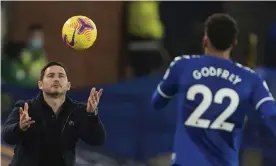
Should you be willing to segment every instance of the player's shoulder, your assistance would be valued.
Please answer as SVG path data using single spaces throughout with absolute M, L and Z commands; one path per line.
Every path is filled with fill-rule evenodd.
M 254 81 L 251 83 L 261 82 L 265 82 L 265 81 L 260 74 L 255 71 L 249 67 L 236 62 L 235 61 L 235 66 L 236 64 L 237 68 L 239 68 L 241 72 L 243 72 L 244 75 L 248 76 L 248 78 L 252 78 L 249 80 Z
M 236 62 L 234 62 L 234 65 L 242 72 L 252 77 L 259 77 L 259 76 L 254 70 L 249 67 Z
M 198 59 L 202 57 L 201 55 L 181 55 L 183 56 L 179 56 L 182 57 L 184 59 L 190 60 L 194 59 Z
M 174 59 L 170 64 L 170 66 L 177 65 L 177 64 L 186 63 L 184 62 L 194 59 L 202 57 L 199 55 L 180 55 L 182 56 L 178 56 L 174 58 Z
M 254 70 L 249 67 L 236 62 L 234 64 L 239 68 L 242 70 L 246 71 L 244 72 L 249 72 L 251 74 L 256 74 Z

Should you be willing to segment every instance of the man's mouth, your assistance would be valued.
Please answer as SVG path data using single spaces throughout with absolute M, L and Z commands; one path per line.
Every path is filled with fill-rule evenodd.
M 61 85 L 59 84 L 53 84 L 52 87 L 61 87 Z

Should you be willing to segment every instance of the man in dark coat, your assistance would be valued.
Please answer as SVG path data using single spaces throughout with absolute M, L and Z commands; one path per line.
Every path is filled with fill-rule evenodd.
M 15 105 L 4 125 L 2 131 L 3 140 L 7 143 L 15 146 L 13 159 L 10 165 L 13 166 L 71 166 L 75 165 L 75 148 L 78 138 L 80 138 L 89 145 L 103 145 L 105 140 L 105 132 L 102 124 L 98 116 L 97 106 L 102 92 L 102 88 L 98 91 L 94 88 L 92 88 L 87 104 L 82 104 L 76 101 L 74 101 L 65 94 L 70 88 L 71 85 L 67 77 L 67 72 L 63 65 L 57 62 L 49 62 L 41 71 L 41 76 L 38 82 L 39 89 L 41 90 L 37 97 L 26 101 L 18 101 Z

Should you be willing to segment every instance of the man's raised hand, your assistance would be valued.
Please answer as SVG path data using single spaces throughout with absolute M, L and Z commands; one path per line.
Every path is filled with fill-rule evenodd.
M 20 123 L 20 129 L 24 131 L 28 129 L 29 128 L 31 124 L 35 123 L 35 121 L 31 120 L 30 116 L 29 118 L 28 109 L 28 105 L 26 102 L 24 105 L 24 108 L 20 107 L 19 109 L 20 113 L 20 120 L 19 125 Z
M 88 97 L 87 108 L 87 112 L 94 112 L 96 109 L 98 105 L 100 98 L 102 94 L 103 89 L 101 89 L 98 91 L 96 91 L 96 88 L 92 88 L 90 94 L 89 99 Z

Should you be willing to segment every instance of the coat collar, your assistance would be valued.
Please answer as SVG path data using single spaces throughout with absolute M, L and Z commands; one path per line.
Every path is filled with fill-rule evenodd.
M 37 103 L 38 103 L 42 106 L 50 106 L 45 102 L 42 91 L 40 91 L 37 96 L 36 99 Z M 66 96 L 65 101 L 62 106 L 62 107 L 67 106 L 65 107 L 73 105 L 74 103 L 72 99 L 67 95 Z

